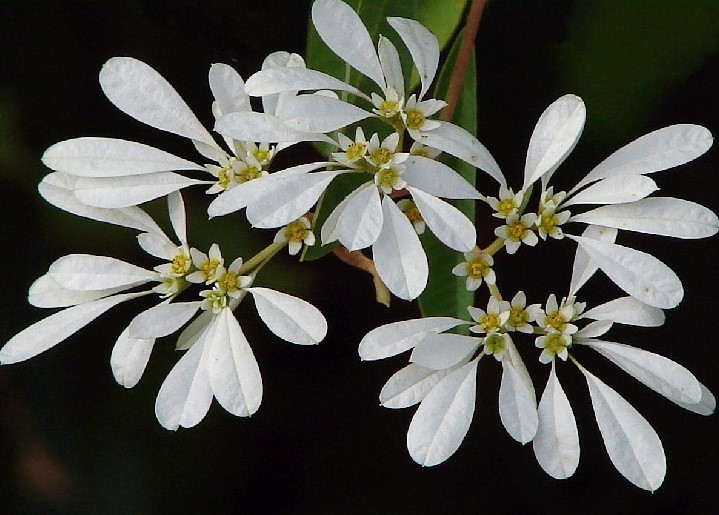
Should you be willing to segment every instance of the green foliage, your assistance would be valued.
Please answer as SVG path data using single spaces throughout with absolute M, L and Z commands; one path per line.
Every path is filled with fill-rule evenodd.
M 422 242 L 428 257 L 430 268 L 428 286 L 419 298 L 420 308 L 423 316 L 452 316 L 462 318 L 467 316 L 467 307 L 473 304 L 473 292 L 468 292 L 465 287 L 465 278 L 454 276 L 451 271 L 454 266 L 463 261 L 463 256 L 442 244 L 433 234 L 426 232 L 422 237 Z M 471 56 L 454 116 L 453 122 L 475 135 L 477 127 L 477 81 L 474 51 Z M 444 98 L 450 81 L 461 41 L 461 32 L 457 38 L 439 75 L 435 94 L 436 98 Z M 460 174 L 471 184 L 475 184 L 476 169 L 470 165 L 450 156 L 444 156 L 441 160 Z M 457 200 L 452 203 L 465 214 L 470 220 L 474 220 L 474 200 Z

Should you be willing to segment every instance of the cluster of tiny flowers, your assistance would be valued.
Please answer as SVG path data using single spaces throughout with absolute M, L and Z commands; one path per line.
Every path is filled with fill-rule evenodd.
M 587 116 L 583 101 L 573 94 L 560 97 L 542 113 L 529 141 L 522 188 L 511 188 L 491 154 L 470 132 L 450 122 L 432 119 L 448 104 L 428 95 L 438 69 L 441 49 L 436 37 L 417 21 L 393 16 L 386 19 L 404 45 L 416 70 L 402 70 L 398 49 L 382 34 L 375 43 L 356 11 L 340 0 L 315 0 L 311 16 L 316 32 L 332 52 L 376 86 L 369 92 L 307 66 L 302 56 L 285 52 L 273 52 L 246 82 L 230 65 L 213 64 L 208 71 L 216 138 L 205 128 L 173 87 L 151 66 L 130 57 L 112 57 L 101 69 L 99 82 L 107 98 L 124 113 L 149 126 L 188 139 L 201 158 L 194 162 L 133 140 L 86 136 L 59 142 L 45 151 L 42 161 L 52 171 L 40 182 L 39 193 L 52 205 L 81 217 L 134 229 L 142 250 L 164 262 L 150 270 L 111 257 L 73 254 L 58 259 L 30 288 L 29 301 L 37 307 L 62 309 L 15 335 L 0 351 L 1 364 L 20 362 L 50 349 L 121 302 L 154 294 L 160 302 L 135 316 L 116 341 L 111 358 L 113 374 L 121 385 L 132 388 L 140 380 L 156 341 L 179 331 L 176 348 L 184 351 L 160 388 L 154 408 L 159 422 L 168 429 L 194 426 L 204 418 L 214 398 L 233 415 L 247 417 L 259 410 L 263 389 L 258 363 L 234 313 L 248 294 L 269 331 L 285 341 L 312 346 L 326 337 L 327 323 L 316 307 L 296 297 L 257 285 L 259 272 L 285 246 L 293 256 L 318 243 L 353 257 L 374 275 L 376 287 L 406 301 L 418 298 L 428 285 L 430 270 L 422 236 L 428 229 L 440 243 L 464 257 L 447 267 L 470 292 L 489 291 L 486 307 L 467 306 L 457 317 L 427 317 L 384 325 L 369 332 L 358 345 L 362 360 L 384 359 L 411 350 L 410 363 L 390 377 L 380 392 L 380 404 L 391 409 L 418 405 L 407 432 L 409 456 L 424 467 L 444 462 L 457 450 L 467 434 L 475 410 L 477 368 L 482 357 L 502 368 L 498 403 L 501 422 L 513 440 L 531 444 L 540 467 L 554 478 L 569 478 L 577 468 L 580 450 L 575 417 L 557 376 L 558 366 L 575 365 L 587 383 L 596 419 L 610 459 L 620 473 L 640 488 L 656 490 L 664 479 L 666 464 L 662 444 L 652 427 L 628 402 L 578 362 L 587 346 L 654 391 L 686 409 L 705 415 L 714 412 L 715 398 L 687 369 L 669 359 L 634 347 L 601 339 L 615 323 L 652 328 L 664 324 L 664 310 L 678 306 L 684 294 L 678 275 L 649 253 L 615 243 L 620 230 L 690 239 L 713 236 L 719 229 L 719 219 L 710 209 L 682 199 L 649 196 L 659 188 L 648 175 L 692 161 L 711 148 L 712 135 L 697 125 L 675 125 L 649 133 L 611 154 L 568 191 L 555 191 L 550 179 L 577 144 Z M 511 255 L 555 239 L 577 243 L 568 292 L 530 305 L 523 290 L 504 301 L 494 266 L 500 249 Z M 242 211 L 252 228 L 275 230 L 272 243 L 252 257 L 226 262 L 217 243 L 204 252 L 188 244 L 183 188 L 202 186 L 211 197 L 206 210 L 211 219 Z M 496 240 L 480 248 L 474 223 L 452 201 L 476 199 L 492 207 Z M 600 270 L 627 295 L 587 309 L 577 292 Z M 288 146 L 319 141 L 331 149 L 325 159 L 275 170 L 275 157 Z M 496 197 L 482 194 L 456 171 L 436 158 L 449 155 L 489 175 L 500 186 Z M 549 366 L 549 377 L 539 400 L 520 351 Z M 140 206 L 154 200 L 166 201 L 175 242 Z M 335 202 L 325 193 L 337 181 L 353 181 L 354 189 Z M 364 120 L 379 121 L 385 131 L 365 133 Z M 412 92 L 405 77 L 419 76 L 418 92 Z M 249 97 L 257 97 L 263 111 L 254 111 Z M 586 224 L 581 233 L 571 230 L 573 223 Z M 194 300 L 187 300 L 190 288 L 199 290 Z

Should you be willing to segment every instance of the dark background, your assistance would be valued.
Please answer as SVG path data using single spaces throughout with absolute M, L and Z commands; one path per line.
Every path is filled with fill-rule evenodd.
M 42 356 L 0 369 L 0 513 L 524 513 L 719 513 L 719 449 L 717 416 L 705 418 L 680 409 L 586 351 L 577 358 L 640 409 L 662 437 L 669 467 L 665 483 L 654 495 L 636 489 L 614 470 L 601 443 L 583 381 L 573 366 L 559 369 L 578 420 L 583 453 L 577 473 L 566 481 L 551 480 L 537 465 L 530 446 L 523 448 L 507 437 L 497 415 L 498 367 L 480 366 L 477 411 L 467 438 L 455 456 L 440 466 L 423 470 L 408 457 L 404 437 L 414 409 L 394 411 L 378 407 L 377 395 L 386 378 L 405 364 L 404 358 L 361 364 L 355 348 L 363 335 L 377 325 L 417 315 L 414 305 L 397 300 L 391 310 L 375 304 L 368 277 L 330 258 L 301 266 L 283 256 L 263 275 L 262 283 L 309 299 L 325 313 L 331 326 L 327 338 L 317 349 L 291 346 L 270 335 L 250 308 L 237 313 L 261 367 L 266 390 L 261 410 L 250 420 L 232 417 L 215 404 L 199 427 L 174 433 L 162 429 L 154 418 L 154 396 L 176 359 L 172 339 L 159 342 L 141 384 L 128 392 L 113 381 L 108 362 L 113 342 L 140 306 L 120 307 Z M 195 160 L 196 155 L 186 140 L 148 128 L 118 111 L 103 96 L 96 77 L 103 62 L 113 56 L 134 56 L 152 65 L 172 83 L 207 126 L 212 126 L 207 72 L 212 62 L 231 63 L 245 78 L 257 69 L 266 53 L 280 49 L 303 52 L 309 1 L 3 2 L 0 6 L 0 203 L 2 284 L 0 342 L 47 314 L 26 304 L 26 288 L 60 255 L 78 252 L 110 255 L 153 267 L 135 244 L 133 232 L 73 217 L 44 203 L 34 189 L 46 171 L 39 160 L 45 147 L 78 135 L 118 137 L 144 142 Z M 569 186 L 612 151 L 644 133 L 674 123 L 697 123 L 719 132 L 719 15 L 716 2 L 614 1 L 513 2 L 497 0 L 486 9 L 478 35 L 479 139 L 489 148 L 513 184 L 520 184 L 527 143 L 536 119 L 549 103 L 569 91 L 584 97 L 588 108 L 587 126 L 577 149 L 555 176 L 560 186 Z M 613 329 L 612 338 L 669 356 L 685 365 L 715 393 L 719 392 L 715 330 L 716 240 L 680 241 L 628 234 L 619 241 L 657 255 L 679 273 L 687 296 L 661 329 Z M 535 303 L 567 288 L 573 247 L 566 241 L 523 250 L 512 260 L 499 254 L 498 274 L 508 291 L 524 288 Z M 218 240 L 227 255 L 249 255 L 271 241 L 273 231 L 251 233 L 242 228 L 243 214 L 207 225 L 203 213 L 208 199 L 196 191 L 188 196 L 191 242 L 201 249 Z M 719 152 L 715 147 L 695 162 L 655 176 L 663 195 L 690 199 L 716 210 Z M 617 295 L 605 278 L 596 277 L 584 294 L 597 302 Z M 529 363 L 540 393 L 548 369 Z M 149 207 L 167 227 L 162 205 Z M 479 223 L 480 234 L 492 233 L 484 217 Z

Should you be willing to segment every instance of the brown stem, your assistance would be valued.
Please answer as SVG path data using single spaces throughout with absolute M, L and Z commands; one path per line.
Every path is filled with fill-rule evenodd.
M 375 267 L 374 262 L 359 251 L 350 251 L 342 245 L 337 245 L 332 252 L 342 261 L 350 265 L 367 272 L 372 275 L 376 293 L 376 301 L 386 306 L 390 305 L 391 295 L 385 284 L 381 281 Z
M 455 63 L 450 80 L 446 97 L 447 106 L 443 110 L 439 118 L 444 121 L 451 121 L 453 117 L 458 102 L 477 32 L 481 17 L 487 0 L 472 0 L 468 14 L 459 51 Z

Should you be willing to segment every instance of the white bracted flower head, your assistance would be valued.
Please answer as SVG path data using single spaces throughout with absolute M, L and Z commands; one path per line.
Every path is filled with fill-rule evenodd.
M 343 152 L 338 152 L 332 153 L 332 158 L 342 164 L 351 168 L 359 168 L 367 153 L 368 149 L 368 143 L 361 127 L 357 127 L 354 140 L 350 139 L 342 133 L 338 133 L 338 143 Z
M 494 297 L 490 297 L 486 311 L 472 306 L 467 308 L 470 315 L 477 324 L 470 327 L 471 332 L 482 334 L 486 334 L 503 329 L 510 315 L 510 311 L 504 306 Z
M 251 285 L 253 280 L 252 276 L 248 276 L 240 275 L 240 271 L 243 263 L 243 259 L 238 257 L 230 265 L 227 269 L 222 268 L 218 268 L 216 284 L 217 289 L 231 298 L 236 299 L 240 298 L 243 294 L 243 290 Z
M 511 338 L 509 334 L 496 331 L 492 331 L 482 339 L 483 353 L 487 355 L 492 355 L 496 360 L 501 362 L 504 358 L 505 353 L 510 345 L 512 344 Z
M 492 256 L 484 253 L 476 248 L 463 254 L 465 261 L 458 264 L 451 270 L 453 274 L 460 277 L 466 277 L 466 289 L 469 291 L 476 291 L 483 281 L 490 285 L 494 285 L 496 281 L 496 274 L 492 268 L 494 261 Z
M 555 295 L 551 294 L 548 298 L 545 308 L 542 313 L 537 316 L 536 321 L 541 328 L 548 332 L 554 331 L 569 335 L 576 333 L 578 329 L 576 325 L 569 323 L 576 319 L 575 304 L 571 299 L 568 303 L 565 298 L 560 306 L 558 303 Z
M 537 245 L 538 240 L 537 235 L 532 231 L 536 223 L 537 215 L 533 213 L 529 213 L 525 214 L 520 217 L 516 212 L 507 217 L 505 225 L 495 229 L 495 235 L 503 239 L 506 250 L 508 254 L 514 254 L 519 248 L 522 243 L 531 246 Z
M 563 211 L 556 213 L 554 205 L 550 204 L 545 206 L 543 210 L 538 215 L 535 223 L 536 225 L 537 231 L 542 240 L 546 240 L 547 236 L 556 239 L 562 239 L 564 234 L 560 226 L 567 222 L 571 215 L 570 211 Z
M 543 349 L 539 359 L 540 362 L 546 364 L 552 362 L 556 356 L 565 361 L 568 359 L 568 349 L 572 343 L 572 335 L 554 330 L 550 330 L 546 335 L 535 338 L 535 347 Z
M 487 202 L 495 211 L 492 216 L 499 218 L 505 219 L 511 215 L 516 214 L 523 201 L 524 192 L 520 191 L 515 194 L 512 189 L 501 184 L 498 198 L 492 197 L 487 197 Z
M 218 245 L 214 242 L 210 247 L 208 255 L 194 248 L 190 249 L 193 264 L 196 270 L 185 278 L 192 283 L 202 283 L 209 284 L 214 283 L 221 274 L 224 273 L 224 260 Z
M 426 224 L 415 202 L 409 199 L 402 199 L 397 202 L 397 207 L 402 211 L 412 224 L 417 234 L 419 235 L 423 234 L 426 228 Z
M 396 90 L 390 86 L 385 91 L 383 96 L 381 96 L 376 93 L 371 93 L 371 98 L 374 109 L 371 111 L 381 117 L 391 119 L 397 117 L 402 110 L 404 102 L 404 98 L 400 97 Z
M 372 135 L 367 145 L 365 158 L 371 165 L 377 168 L 388 168 L 407 159 L 407 154 L 397 153 L 400 137 L 397 132 L 394 132 L 380 142 L 379 137 L 376 133 Z
M 401 113 L 401 117 L 409 131 L 426 131 L 435 129 L 441 126 L 440 122 L 436 120 L 430 120 L 429 118 L 447 105 L 445 101 L 433 99 L 422 101 L 418 101 L 414 94 L 409 97 Z
M 311 224 L 308 218 L 304 217 L 300 218 L 288 224 L 277 232 L 274 239 L 274 243 L 288 243 L 288 250 L 290 255 L 295 255 L 299 253 L 303 245 L 311 246 L 315 244 L 315 237 L 312 231 L 310 230 Z

